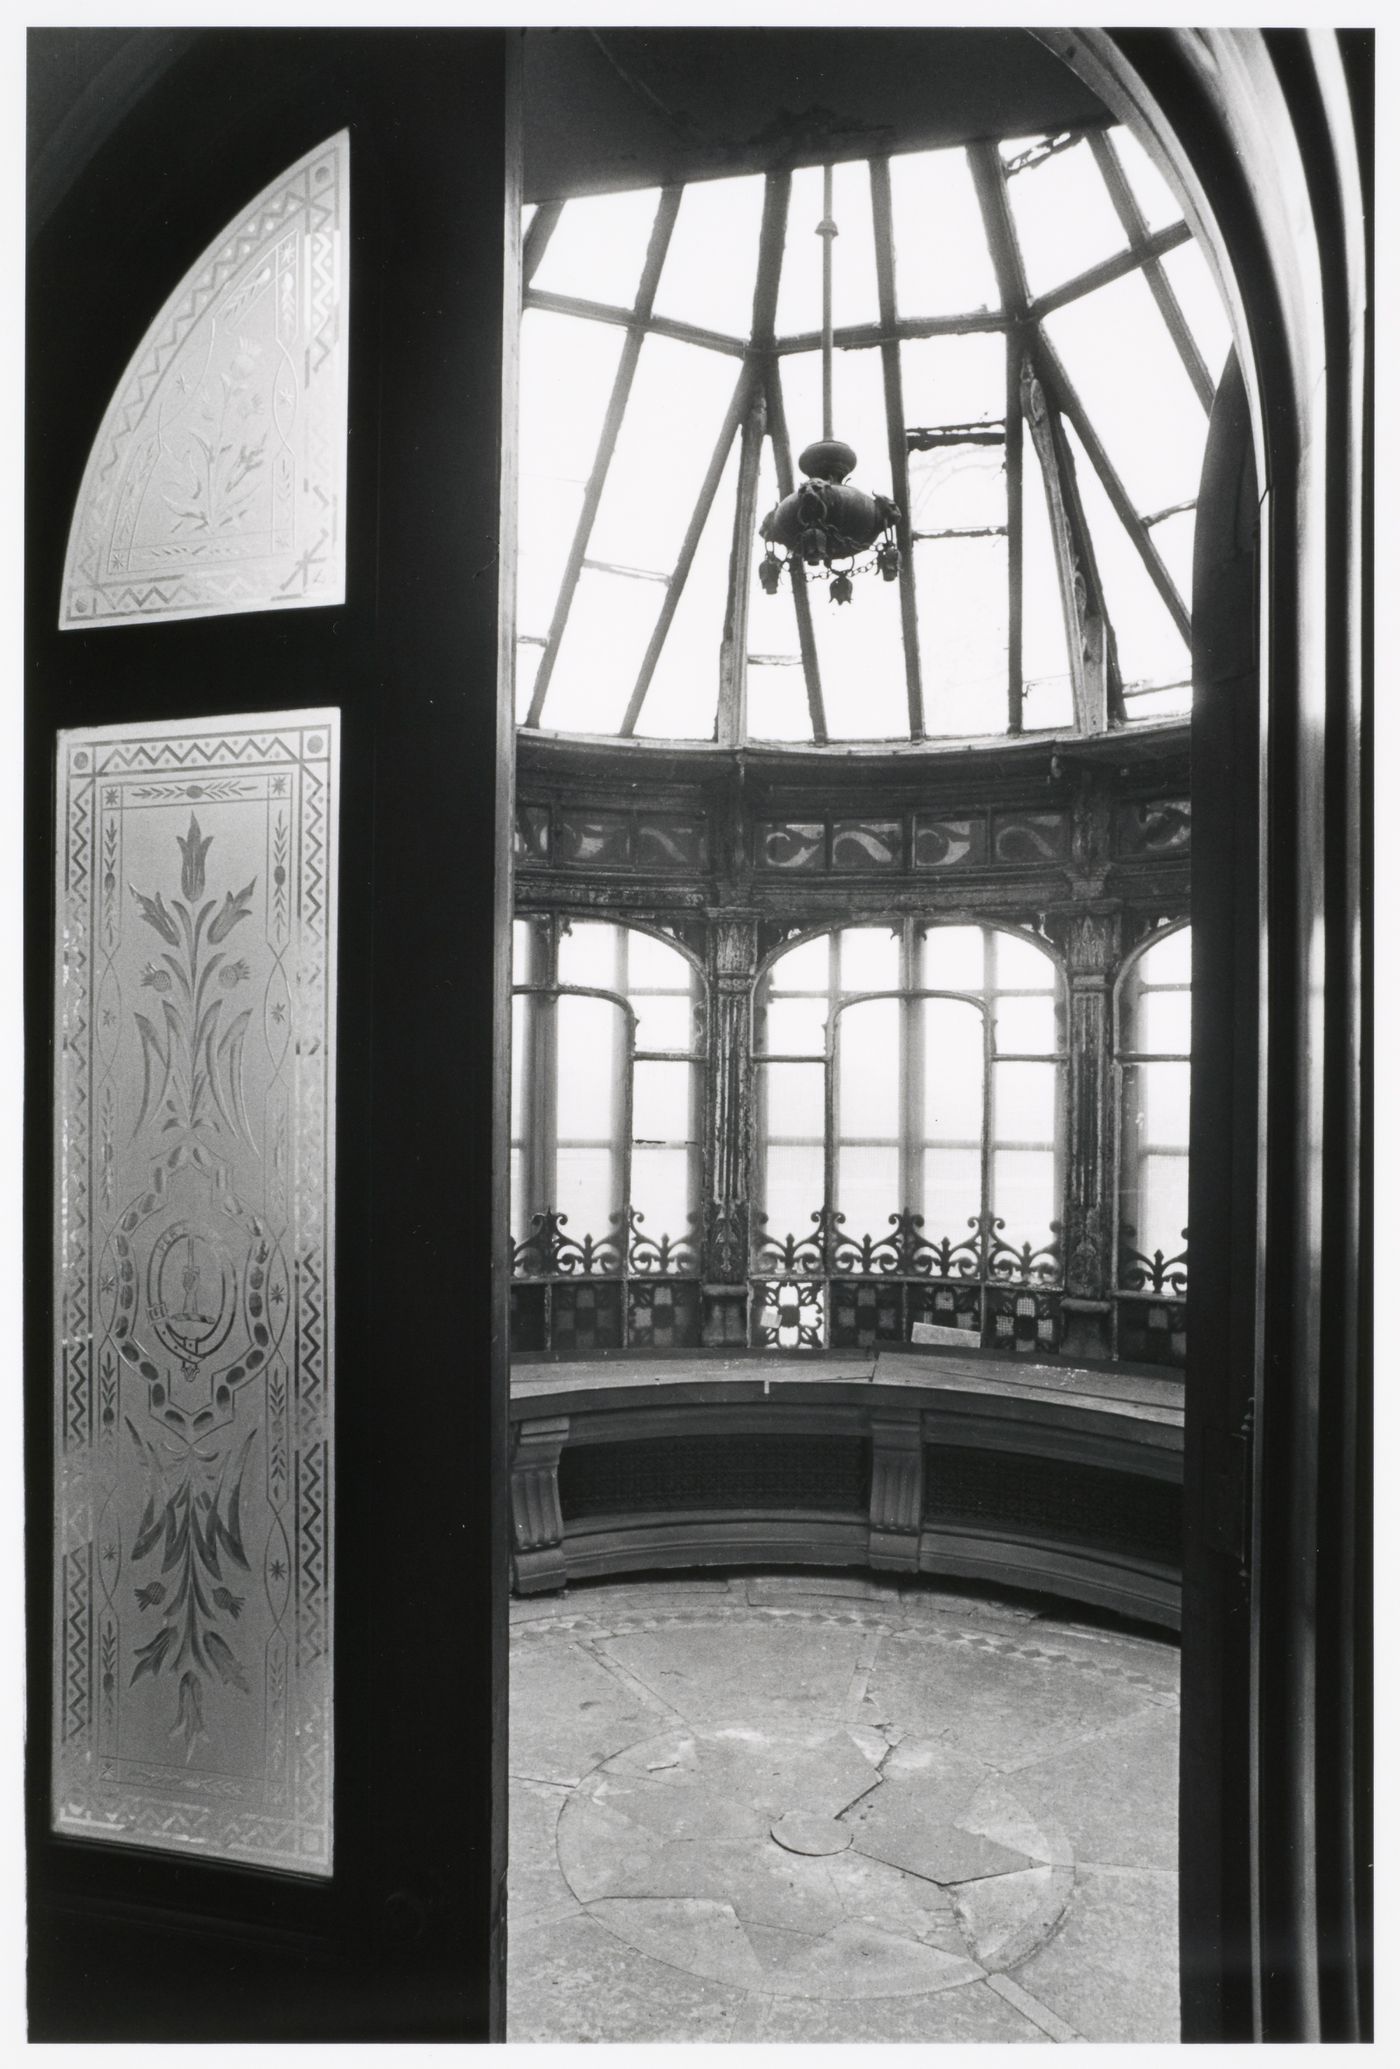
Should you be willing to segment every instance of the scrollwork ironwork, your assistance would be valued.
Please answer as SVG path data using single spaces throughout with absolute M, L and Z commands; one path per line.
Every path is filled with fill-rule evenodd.
M 1166 1294 L 1185 1295 L 1188 1289 L 1188 1229 L 1180 1231 L 1184 1249 L 1174 1257 L 1166 1258 L 1160 1249 L 1149 1255 L 1132 1247 L 1131 1242 L 1137 1230 L 1125 1225 L 1120 1232 L 1125 1239 L 1120 1248 L 1119 1285 L 1122 1290 L 1146 1292 L 1161 1296 Z

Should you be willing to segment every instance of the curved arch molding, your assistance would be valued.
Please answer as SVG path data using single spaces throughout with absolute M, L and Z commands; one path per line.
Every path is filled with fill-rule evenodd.
M 55 1611 L 53 1813 L 56 1831 L 326 1874 L 331 1864 L 331 1587 L 335 930 L 338 712 L 320 710 L 66 732 L 59 736 L 55 1068 Z
M 71 531 L 63 582 L 59 627 L 69 629 L 340 603 L 345 598 L 346 308 L 348 289 L 349 135 L 345 130 L 311 152 L 270 185 L 200 258 L 153 322 L 116 391 L 88 460 Z

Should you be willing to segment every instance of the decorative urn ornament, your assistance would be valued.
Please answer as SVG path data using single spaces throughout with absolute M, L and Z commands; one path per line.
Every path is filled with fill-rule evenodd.
M 847 481 L 858 461 L 854 449 L 832 435 L 832 239 L 839 233 L 832 217 L 832 168 L 824 168 L 824 216 L 816 231 L 823 239 L 823 436 L 800 453 L 798 466 L 806 479 L 767 514 L 759 530 L 768 550 L 758 568 L 761 585 L 768 595 L 776 594 L 784 566 L 795 580 L 803 579 L 803 566 L 823 566 L 831 573 L 830 594 L 834 603 L 848 603 L 852 598 L 852 574 L 867 571 L 854 565 L 857 557 L 878 543 L 872 564 L 886 582 L 898 579 L 901 554 L 893 533 L 902 512 L 888 496 L 868 494 Z

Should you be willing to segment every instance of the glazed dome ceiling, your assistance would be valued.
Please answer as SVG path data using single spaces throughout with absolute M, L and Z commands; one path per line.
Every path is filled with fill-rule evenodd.
M 646 32 L 528 34 L 526 205 L 521 378 L 517 719 L 530 732 L 723 744 L 939 741 L 1140 727 L 1190 709 L 1189 614 L 1194 507 L 1210 405 L 1230 344 L 1224 308 L 1175 198 L 1141 147 L 1023 31 L 880 33 L 834 39 L 805 32 Z M 858 572 L 851 604 L 833 602 L 824 570 L 763 592 L 758 522 L 793 483 L 795 455 L 821 432 L 821 166 L 834 160 L 833 431 L 860 455 L 854 481 L 907 509 L 900 580 Z

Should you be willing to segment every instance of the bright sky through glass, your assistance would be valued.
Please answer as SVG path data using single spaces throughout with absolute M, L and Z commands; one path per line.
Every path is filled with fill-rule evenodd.
M 1180 224 L 1179 204 L 1146 152 L 1120 128 L 1108 132 L 1130 198 L 1115 201 L 1088 138 L 1032 139 L 891 157 L 886 209 L 868 161 L 834 167 L 834 427 L 857 451 L 856 485 L 887 494 L 909 434 L 908 485 L 904 575 L 887 584 L 858 556 L 853 602 L 834 602 L 821 567 L 806 582 L 807 646 L 789 572 L 771 596 L 760 587 L 758 524 L 778 500 L 779 471 L 821 434 L 821 166 L 793 172 L 778 279 L 768 284 L 776 344 L 752 346 L 766 180 L 757 174 L 688 184 L 671 223 L 659 189 L 567 201 L 537 257 L 522 324 L 517 712 L 522 722 L 564 732 L 692 740 L 809 742 L 911 738 L 918 693 L 929 738 L 1073 729 L 1077 713 L 1068 657 L 1082 642 L 1065 616 L 1069 569 L 1096 562 L 1118 662 L 1084 699 L 1132 723 L 1190 709 L 1188 645 L 1147 565 L 1155 556 L 1189 612 L 1194 509 L 1208 417 L 1197 383 L 1220 379 L 1230 345 L 1228 322 L 1202 253 L 1189 239 L 1164 253 L 1143 242 Z M 1007 393 L 1007 331 L 1018 262 L 1032 303 L 1022 335 L 1053 448 L 1034 442 Z M 1038 314 L 1035 305 L 1106 262 L 1114 277 Z M 887 242 L 896 327 L 882 332 L 877 254 Z M 725 659 L 729 611 L 747 595 L 745 650 Z M 1008 494 L 1008 407 L 1023 466 L 1020 506 Z M 996 183 L 1004 183 L 1013 251 L 997 249 Z M 1020 594 L 1010 595 L 1011 532 L 1020 526 Z M 992 430 L 979 444 L 935 435 L 969 424 Z M 1008 680 L 1019 620 L 1020 680 Z M 905 654 L 906 624 L 917 629 L 918 656 Z

